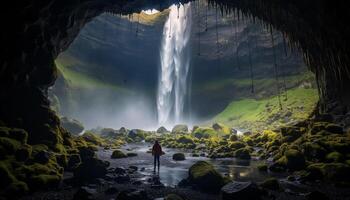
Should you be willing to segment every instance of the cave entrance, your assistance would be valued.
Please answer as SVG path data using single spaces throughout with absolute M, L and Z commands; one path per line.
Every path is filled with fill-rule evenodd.
M 244 130 L 260 130 L 264 128 L 275 128 L 281 125 L 306 119 L 315 107 L 318 97 L 314 76 L 307 68 L 302 58 L 302 54 L 296 48 L 290 49 L 285 35 L 266 26 L 263 22 L 246 17 L 239 11 L 223 15 L 218 7 L 208 5 L 207 1 L 197 1 L 186 4 L 187 8 L 175 5 L 162 11 L 151 9 L 128 15 L 116 15 L 110 12 L 105 12 L 86 24 L 70 47 L 58 56 L 55 62 L 60 74 L 55 84 L 50 91 L 51 106 L 61 115 L 80 120 L 87 128 L 106 127 L 117 128 L 121 127 L 151 129 L 165 125 L 169 130 L 176 124 L 185 123 L 191 125 L 207 125 L 218 122 Z M 176 65 L 172 72 L 162 71 L 162 57 L 173 57 L 184 52 L 171 52 L 167 56 L 164 51 L 185 41 L 183 37 L 188 37 L 188 43 L 184 51 L 189 57 L 180 56 L 174 60 L 188 59 L 188 68 L 185 74 L 181 74 L 178 84 L 183 83 L 183 112 L 180 120 L 169 124 L 159 122 L 159 105 L 160 81 L 163 73 L 168 74 L 171 89 L 168 96 L 163 97 L 162 101 L 168 100 L 169 113 L 175 113 L 176 85 L 175 75 Z M 180 66 L 187 65 L 184 61 Z M 188 35 L 183 35 L 186 30 Z

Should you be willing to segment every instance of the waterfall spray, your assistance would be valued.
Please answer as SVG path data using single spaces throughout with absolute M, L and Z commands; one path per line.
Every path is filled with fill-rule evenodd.
M 191 32 L 191 12 L 190 3 L 184 5 L 180 5 L 180 10 L 177 5 L 173 5 L 169 8 L 170 10 L 169 17 L 164 25 L 160 55 L 160 74 L 158 86 L 157 107 L 159 125 L 166 125 L 168 126 L 183 122 L 183 114 L 188 87 L 187 87 L 190 58 L 188 45 Z

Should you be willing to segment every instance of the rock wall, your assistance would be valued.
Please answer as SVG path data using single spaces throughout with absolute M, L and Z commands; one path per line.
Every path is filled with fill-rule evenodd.
M 1 19 L 3 30 L 1 34 L 2 54 L 0 60 L 0 87 L 1 91 L 0 98 L 0 120 L 3 125 L 23 128 L 29 132 L 29 140 L 32 144 L 53 139 L 46 136 L 59 129 L 59 121 L 55 115 L 50 109 L 47 97 L 47 88 L 53 84 L 57 76 L 54 60 L 60 52 L 64 51 L 72 42 L 86 22 L 105 11 L 110 11 L 116 13 L 128 13 L 154 7 L 160 9 L 166 8 L 175 1 L 170 1 L 166 4 L 159 0 L 142 0 L 124 1 L 100 0 L 50 0 L 46 1 L 34 0 L 22 1 L 17 0 L 9 2 L 1 13 Z M 320 103 L 320 112 L 330 112 L 339 117 L 339 121 L 347 118 L 343 116 L 349 111 L 350 96 L 346 89 L 350 81 L 348 70 L 350 62 L 349 56 L 350 48 L 348 37 L 350 30 L 346 28 L 348 25 L 349 13 L 344 1 L 333 2 L 325 0 L 317 1 L 309 0 L 287 1 L 265 0 L 254 0 L 250 1 L 242 0 L 235 1 L 223 0 L 210 1 L 219 4 L 222 11 L 240 9 L 244 13 L 260 18 L 266 23 L 283 32 L 287 35 L 291 45 L 302 49 L 309 66 L 316 75 L 321 96 Z

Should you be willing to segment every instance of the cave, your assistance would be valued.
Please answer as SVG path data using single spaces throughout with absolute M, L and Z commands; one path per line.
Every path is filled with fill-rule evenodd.
M 151 136 L 146 130 L 122 128 L 118 131 L 107 129 L 100 135 L 95 135 L 90 131 L 78 136 L 61 124 L 70 120 L 60 118 L 52 106 L 52 87 L 58 93 L 57 83 L 62 80 L 62 70 L 56 64 L 75 43 L 83 29 L 97 18 L 105 15 L 122 17 L 131 22 L 130 16 L 148 10 L 156 9 L 161 12 L 173 5 L 185 5 L 189 2 L 195 5 L 197 1 L 168 1 L 150 0 L 116 1 L 112 0 L 88 1 L 58 1 L 52 0 L 45 2 L 32 0 L 11 2 L 2 13 L 3 28 L 2 34 L 3 52 L 1 57 L 0 136 L 0 175 L 2 180 L 0 194 L 5 198 L 41 198 L 52 191 L 68 190 L 58 186 L 67 184 L 72 188 L 57 198 L 68 199 L 100 199 L 114 197 L 118 199 L 146 199 L 163 197 L 167 199 L 192 199 L 192 195 L 199 199 L 228 199 L 237 198 L 250 199 L 265 198 L 292 199 L 296 198 L 307 199 L 321 198 L 326 199 L 345 199 L 349 194 L 348 186 L 350 165 L 349 158 L 350 144 L 348 127 L 350 123 L 349 107 L 350 97 L 347 87 L 350 82 L 349 63 L 349 31 L 347 24 L 348 16 L 346 2 L 314 1 L 264 1 L 260 0 L 244 1 L 208 0 L 203 8 L 214 9 L 217 16 L 238 19 L 258 24 L 265 29 L 278 32 L 290 51 L 298 53 L 315 78 L 318 95 L 317 104 L 308 117 L 296 123 L 262 130 L 248 131 L 240 135 L 220 123 L 216 123 L 211 127 L 194 127 L 190 131 L 186 126 L 178 125 L 171 131 L 175 134 L 167 139 Z M 267 161 L 254 167 L 263 173 L 279 172 L 285 176 L 269 178 L 258 184 L 253 180 L 235 181 L 238 172 L 234 171 L 227 176 L 220 174 L 210 162 L 201 160 L 191 166 L 187 166 L 189 177 L 179 182 L 177 186 L 186 188 L 178 192 L 173 188 L 159 184 L 159 176 L 152 176 L 150 184 L 143 189 L 137 188 L 141 182 L 131 184 L 129 174 L 145 170 L 132 166 L 126 169 L 119 167 L 118 160 L 138 156 L 132 152 L 125 153 L 118 148 L 131 138 L 137 138 L 142 136 L 150 142 L 157 140 L 164 146 L 180 145 L 180 149 L 208 148 L 208 158 L 215 153 L 215 158 L 232 157 L 243 158 L 234 161 L 244 166 L 247 159 L 256 156 Z M 305 186 L 299 194 L 289 193 L 285 196 L 280 193 L 289 185 L 296 182 Z M 110 162 L 96 157 L 96 151 L 109 151 L 117 168 L 109 169 Z M 103 192 L 95 186 L 90 188 L 88 184 L 103 185 L 110 181 L 120 184 L 128 183 L 134 186 L 102 188 Z M 221 110 L 229 103 L 219 99 L 218 107 L 203 112 L 198 108 L 198 115 L 209 116 L 217 110 Z M 185 160 L 181 152 L 174 152 L 173 160 Z M 62 180 L 66 172 L 73 174 L 72 182 Z M 230 132 L 225 136 L 219 137 L 219 132 Z M 165 174 L 177 173 L 166 168 Z M 124 84 L 129 84 L 130 80 L 120 80 Z M 157 131 L 164 132 L 167 128 L 161 127 Z M 252 84 L 252 92 L 258 86 Z M 175 108 L 167 112 L 177 112 Z M 137 27 L 135 34 L 140 34 Z M 259 153 L 253 148 L 260 148 Z M 213 133 L 215 137 L 207 136 Z M 70 113 L 68 107 L 65 112 Z M 101 138 L 102 134 L 108 138 Z M 223 154 L 230 152 L 229 156 Z

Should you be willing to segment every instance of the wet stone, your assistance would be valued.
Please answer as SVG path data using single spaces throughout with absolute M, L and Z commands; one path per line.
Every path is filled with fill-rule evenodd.
M 241 199 L 239 200 L 259 199 L 260 199 L 261 195 L 261 191 L 258 189 L 257 185 L 251 182 L 238 182 L 234 181 L 225 185 L 221 190 L 222 200 Z
M 116 169 L 115 167 L 114 173 L 119 174 L 125 174 L 126 173 L 126 169 L 122 167 L 117 167 Z
M 130 181 L 130 176 L 128 175 L 120 175 L 116 177 L 115 180 L 117 183 L 126 183 Z

